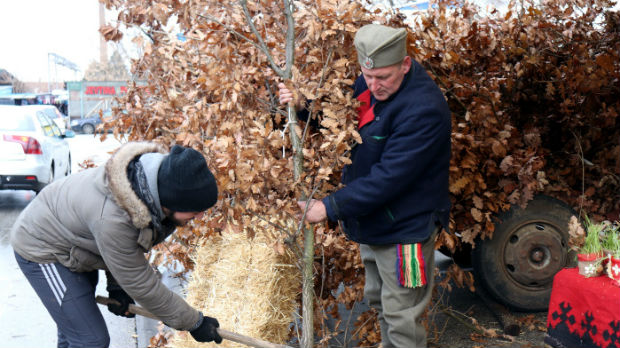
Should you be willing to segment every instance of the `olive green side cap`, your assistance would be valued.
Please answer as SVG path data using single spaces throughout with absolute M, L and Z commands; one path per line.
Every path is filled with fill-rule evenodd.
M 401 62 L 406 55 L 406 42 L 407 32 L 405 28 L 393 28 L 377 24 L 368 24 L 359 29 L 355 36 L 354 43 L 357 51 L 359 64 L 366 69 L 378 68 L 392 65 Z

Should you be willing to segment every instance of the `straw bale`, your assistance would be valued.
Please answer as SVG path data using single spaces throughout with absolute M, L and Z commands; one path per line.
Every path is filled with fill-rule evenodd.
M 258 233 L 251 239 L 247 238 L 246 233 L 227 231 L 203 240 L 194 255 L 195 267 L 187 287 L 187 301 L 205 315 L 216 318 L 220 324 L 220 328 L 267 341 L 284 344 L 288 340 L 291 326 L 298 306 L 296 300 L 300 291 L 300 273 L 291 252 L 287 251 L 281 256 L 276 250 L 269 236 L 271 227 L 257 222 L 252 229 Z M 170 343 L 170 347 L 239 347 L 244 345 L 225 340 L 219 345 L 211 343 L 196 343 L 188 332 L 176 332 Z M 256 230 L 260 224 L 264 231 Z

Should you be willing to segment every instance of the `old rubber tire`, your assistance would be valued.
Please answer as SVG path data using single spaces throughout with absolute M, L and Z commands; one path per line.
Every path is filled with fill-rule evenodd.
M 573 264 L 575 259 L 574 253 L 568 250 L 568 223 L 572 215 L 576 215 L 572 209 L 562 202 L 547 196 L 539 196 L 528 203 L 527 208 L 514 207 L 498 217 L 493 236 L 490 240 L 478 240 L 472 252 L 472 262 L 475 278 L 496 300 L 515 310 L 524 311 L 543 311 L 547 309 L 554 275 L 563 268 Z

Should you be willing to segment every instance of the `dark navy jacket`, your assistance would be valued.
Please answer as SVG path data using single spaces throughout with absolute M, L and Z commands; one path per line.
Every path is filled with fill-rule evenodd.
M 447 229 L 448 225 L 450 203 L 448 187 L 449 167 L 451 148 L 451 121 L 449 108 L 442 93 L 420 64 L 412 60 L 412 66 L 397 92 L 386 101 L 376 101 L 369 91 L 362 75 L 355 82 L 355 98 L 369 102 L 361 108 L 369 110 L 366 119 L 359 130 L 363 143 L 355 146 L 351 153 L 352 164 L 345 167 L 343 173 L 343 182 L 346 186 L 323 199 L 330 221 L 341 220 L 344 224 L 345 232 L 350 239 L 359 243 L 375 245 L 386 244 L 409 244 L 426 240 L 435 227 L 441 225 Z

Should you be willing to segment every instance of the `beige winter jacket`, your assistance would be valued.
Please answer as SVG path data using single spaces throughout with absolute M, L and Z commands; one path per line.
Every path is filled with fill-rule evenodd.
M 11 243 L 14 250 L 25 259 L 39 263 L 49 263 L 58 262 L 76 272 L 84 272 L 99 269 L 108 269 L 120 285 L 135 301 L 162 320 L 166 325 L 179 330 L 192 329 L 199 319 L 200 314 L 161 282 L 157 273 L 152 269 L 144 255 L 153 246 L 154 236 L 153 230 L 148 227 L 152 219 L 148 208 L 133 191 L 125 168 L 134 157 L 147 153 L 168 153 L 161 147 L 152 143 L 129 143 L 122 146 L 104 167 L 89 169 L 72 175 L 48 186 L 22 211 L 11 232 Z

